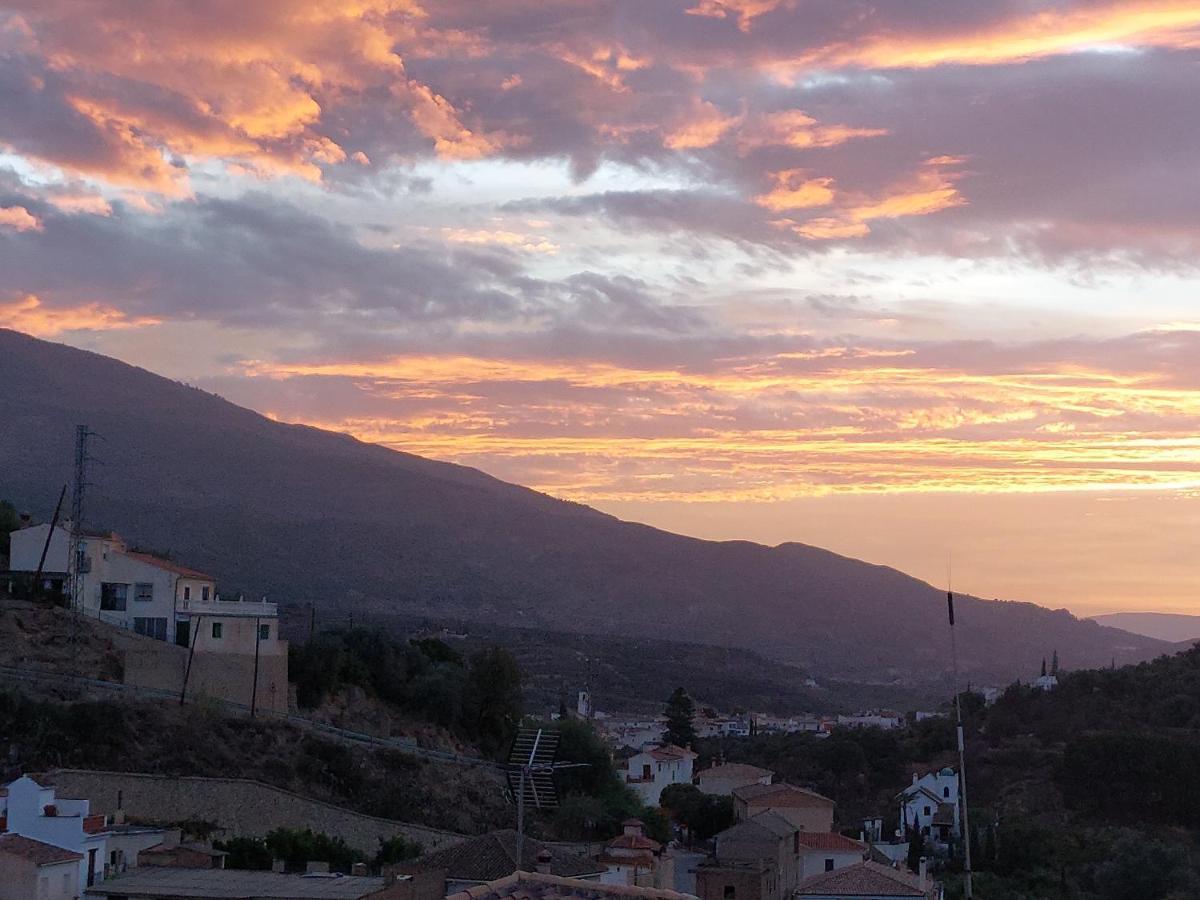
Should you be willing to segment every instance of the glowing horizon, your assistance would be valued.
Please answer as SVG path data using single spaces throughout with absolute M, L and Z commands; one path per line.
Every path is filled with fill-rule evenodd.
M 1178 0 L 916 6 L 898 1 L 680 0 L 674 3 L 373 0 L 337 5 L 275 0 L 236 10 L 205 0 L 166 12 L 121 0 L 15 0 L 0 10 L 0 326 L 98 351 L 198 385 L 283 421 L 317 425 L 418 454 L 474 466 L 511 481 L 697 536 L 815 543 L 936 578 L 939 550 L 913 541 L 914 522 L 979 551 L 975 591 L 1091 610 L 1200 609 L 1192 582 L 1200 532 L 1200 320 L 1195 289 L 1200 247 L 1194 82 L 1200 58 L 1200 9 Z

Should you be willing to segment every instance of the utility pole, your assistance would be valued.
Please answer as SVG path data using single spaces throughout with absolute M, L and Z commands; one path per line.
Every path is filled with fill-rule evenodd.
M 954 600 L 952 591 L 947 590 L 948 612 L 951 640 L 953 675 L 957 721 L 957 745 L 959 760 L 959 790 L 961 809 L 961 822 L 964 839 L 964 897 L 969 900 L 973 897 L 972 884 L 971 839 L 967 801 L 964 730 L 959 687 L 959 678 L 955 632 Z
M 255 648 L 253 678 L 251 703 L 250 708 L 250 717 L 255 719 L 256 711 L 257 686 L 259 671 L 260 649 L 261 640 L 259 634 L 261 619 L 256 616 L 254 626 L 254 634 Z
M 48 551 L 56 529 L 65 496 L 67 486 L 64 484 L 61 490 L 40 557 L 32 588 L 35 597 L 39 597 L 41 593 L 41 580 Z

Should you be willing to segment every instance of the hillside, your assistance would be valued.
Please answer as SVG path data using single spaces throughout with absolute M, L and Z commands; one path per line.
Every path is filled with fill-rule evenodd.
M 1200 616 L 1195 615 L 1156 613 L 1138 613 L 1131 612 L 1101 615 L 1090 618 L 1104 626 L 1119 628 L 1132 633 L 1164 641 L 1175 643 L 1188 642 L 1200 639 Z
M 373 610 L 610 635 L 645 635 L 750 649 L 824 677 L 942 682 L 947 668 L 944 599 L 939 590 L 899 572 L 796 543 L 770 547 L 742 541 L 711 542 L 674 535 L 499 481 L 477 471 L 358 442 L 348 436 L 275 422 L 211 395 L 98 355 L 0 329 L 0 495 L 45 519 L 71 470 L 75 424 L 86 423 L 99 434 L 86 517 L 93 526 L 111 528 L 140 544 L 169 552 L 218 576 L 224 585 L 333 611 Z M 977 683 L 1031 674 L 1054 648 L 1065 666 L 1078 667 L 1144 659 L 1165 651 L 1168 645 L 1030 604 L 961 599 L 959 644 L 965 671 Z

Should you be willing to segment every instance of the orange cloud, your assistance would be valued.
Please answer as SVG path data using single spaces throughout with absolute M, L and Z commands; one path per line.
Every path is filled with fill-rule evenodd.
M 46 308 L 36 295 L 27 295 L 10 302 L 0 302 L 0 325 L 38 337 L 50 337 L 71 331 L 101 331 L 137 328 L 161 324 L 162 320 L 154 317 L 142 316 L 131 317 L 122 311 L 110 306 L 98 303 L 91 303 L 65 308 Z
M 531 252 L 546 254 L 558 253 L 558 245 L 540 236 L 529 235 L 502 229 L 474 229 L 443 227 L 439 230 L 444 239 L 453 243 L 496 245 L 509 246 Z
M 754 198 L 755 203 L 765 208 L 776 211 L 824 206 L 833 202 L 835 196 L 833 179 L 824 177 L 810 178 L 805 169 L 788 169 L 771 174 L 773 185 L 770 191 Z
M 772 223 L 790 229 L 802 237 L 812 240 L 826 240 L 859 237 L 870 233 L 870 223 L 875 220 L 928 215 L 966 204 L 967 200 L 961 195 L 951 177 L 935 166 L 919 170 L 907 180 L 894 185 L 881 195 L 869 198 L 840 195 L 831 215 L 802 221 L 787 218 Z M 796 186 L 797 201 L 789 202 L 789 182 L 785 176 L 791 176 L 795 185 L 797 169 L 775 174 L 777 185 L 770 193 L 755 198 L 756 203 L 777 210 L 803 208 L 805 197 L 819 197 L 819 190 L 806 191 L 805 185 L 830 179 L 814 179 Z M 953 157 L 938 157 L 928 163 L 958 161 Z M 812 202 L 808 206 L 828 205 L 834 199 L 830 190 L 831 197 L 823 203 Z
M 1200 396 L 1188 386 L 1165 386 L 1155 373 L 1118 373 L 1076 366 L 990 373 L 924 366 L 910 352 L 831 347 L 811 352 L 729 360 L 712 372 L 605 364 L 412 355 L 373 363 L 249 364 L 243 371 L 253 377 L 344 377 L 377 400 L 391 398 L 410 413 L 330 419 L 280 416 L 345 431 L 404 450 L 477 466 L 561 496 L 582 500 L 767 500 L 835 493 L 944 492 L 1036 492 L 1060 490 L 1156 490 L 1200 487 L 1200 438 L 1178 425 L 1200 417 Z M 538 391 L 518 390 L 519 402 L 504 402 L 512 384 L 539 385 Z M 654 408 L 656 430 L 647 434 L 645 412 Z
M 792 108 L 758 117 L 741 130 L 738 136 L 738 151 L 743 154 L 760 147 L 771 146 L 786 146 L 800 149 L 833 147 L 852 139 L 882 136 L 889 133 L 887 129 L 873 128 L 860 128 L 837 124 L 827 125 L 821 124 L 801 110 Z
M 795 0 L 698 0 L 697 5 L 686 10 L 687 14 L 713 18 L 724 18 L 731 17 L 737 19 L 739 29 L 744 32 L 750 32 L 754 19 L 782 7 L 795 7 Z
M 702 149 L 713 145 L 727 132 L 742 120 L 742 116 L 726 116 L 712 103 L 705 101 L 700 103 L 695 115 L 665 135 L 663 139 L 664 146 L 670 149 Z
M 7 228 L 18 232 L 31 231 L 39 231 L 43 228 L 41 221 L 22 206 L 14 206 L 10 207 L 0 207 L 0 229 Z
M 850 42 L 825 46 L 796 60 L 782 64 L 782 69 L 856 65 L 878 68 L 896 67 L 919 68 L 952 64 L 982 65 L 1023 61 L 1097 47 L 1119 45 L 1143 47 L 1154 46 L 1183 48 L 1200 46 L 1200 10 L 1192 0 L 1117 0 L 1111 2 L 1042 11 L 962 33 L 932 36 L 897 33 L 865 34 Z

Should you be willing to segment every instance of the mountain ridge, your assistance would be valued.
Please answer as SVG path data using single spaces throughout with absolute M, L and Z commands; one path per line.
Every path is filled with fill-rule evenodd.
M 86 423 L 103 436 L 85 518 L 214 572 L 225 586 L 321 607 L 382 610 L 587 633 L 659 635 L 725 646 L 742 646 L 826 676 L 946 682 L 948 667 L 944 593 L 901 572 L 792 541 L 772 547 L 748 541 L 709 541 L 677 535 L 502 481 L 478 470 L 419 457 L 316 428 L 277 422 L 203 391 L 94 353 L 0 329 L 0 420 L 12 425 L 0 432 L 0 494 L 45 517 L 70 471 L 75 423 Z M 1065 667 L 1143 659 L 1171 649 L 1168 645 L 1024 602 L 964 598 L 958 604 L 963 669 L 973 679 L 1031 677 L 1041 658 L 1056 648 Z

